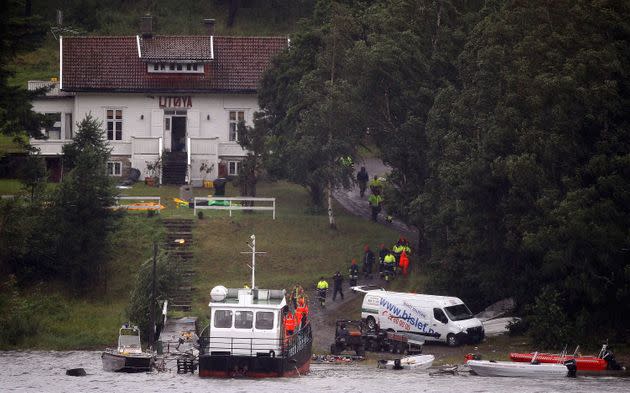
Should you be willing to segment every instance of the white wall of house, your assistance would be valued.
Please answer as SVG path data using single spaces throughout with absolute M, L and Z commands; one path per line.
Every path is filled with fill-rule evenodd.
M 72 113 L 73 123 L 81 122 L 88 113 L 103 122 L 103 128 L 107 131 L 106 116 L 108 110 L 122 110 L 122 135 L 120 140 L 109 140 L 112 149 L 112 156 L 129 156 L 131 166 L 141 169 L 143 177 L 146 173 L 146 162 L 155 160 L 159 155 L 160 137 L 162 149 L 168 149 L 171 145 L 171 132 L 165 129 L 165 110 L 186 111 L 186 132 L 190 139 L 191 167 L 191 180 L 211 179 L 217 176 L 219 161 L 223 158 L 238 160 L 246 154 L 235 141 L 230 141 L 230 112 L 243 112 L 245 122 L 251 126 L 254 112 L 258 109 L 256 94 L 180 94 L 158 93 L 133 94 L 129 93 L 84 93 L 78 92 L 74 98 L 37 100 L 33 102 L 35 111 Z M 38 144 L 44 155 L 60 154 L 63 141 L 45 141 Z M 201 173 L 200 166 L 204 161 L 215 166 L 211 174 Z

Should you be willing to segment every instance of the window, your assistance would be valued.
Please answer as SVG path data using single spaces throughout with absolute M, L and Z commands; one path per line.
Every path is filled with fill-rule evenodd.
M 122 109 L 108 109 L 106 112 L 107 136 L 107 140 L 122 140 Z
M 107 174 L 111 176 L 121 176 L 122 174 L 122 163 L 117 161 L 113 161 L 115 162 L 107 162 Z
M 255 324 L 256 329 L 263 330 L 269 330 L 273 329 L 274 316 L 274 312 L 257 312 L 256 315 L 256 326 Z
M 455 321 L 464 320 L 468 319 L 473 318 L 473 314 L 471 312 L 465 304 L 460 304 L 453 306 L 447 307 L 446 306 L 444 310 L 451 320 Z
M 234 324 L 235 328 L 240 329 L 251 329 L 253 325 L 253 311 L 235 311 L 235 320 Z
M 434 308 L 434 318 L 438 321 L 445 324 L 448 323 L 448 320 L 446 316 L 442 310 L 438 308 Z
M 65 139 L 71 139 L 73 138 L 72 121 L 72 113 L 66 113 L 65 116 Z
M 43 127 L 42 132 L 50 139 L 58 140 L 61 139 L 61 131 L 62 127 L 61 122 L 61 113 L 46 113 L 42 122 Z
M 232 326 L 232 311 L 230 310 L 216 310 L 214 316 L 214 327 L 217 328 L 231 328 Z
M 204 71 L 203 63 L 184 63 L 147 63 L 147 72 L 152 73 L 193 73 L 202 74 Z
M 228 161 L 228 175 L 231 176 L 237 176 L 239 172 L 240 162 L 241 161 Z
M 229 141 L 238 141 L 238 125 L 240 122 L 244 122 L 244 111 L 229 111 Z

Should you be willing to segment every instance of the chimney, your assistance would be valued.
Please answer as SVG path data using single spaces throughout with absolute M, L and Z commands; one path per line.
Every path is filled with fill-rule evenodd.
M 150 38 L 152 35 L 152 16 L 150 15 L 146 15 L 141 17 L 141 34 L 143 38 Z
M 215 19 L 204 18 L 203 21 L 204 26 L 205 24 L 207 35 L 212 36 L 214 35 L 214 33 Z

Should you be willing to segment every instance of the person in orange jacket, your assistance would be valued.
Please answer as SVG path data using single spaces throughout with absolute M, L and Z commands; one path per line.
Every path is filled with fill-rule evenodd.
M 287 337 L 293 334 L 296 329 L 296 320 L 291 312 L 288 312 L 285 316 L 284 320 L 285 330 L 285 337 Z
M 305 323 L 306 325 L 307 315 L 309 311 L 309 310 L 305 300 L 303 297 L 302 297 L 298 299 L 298 307 L 296 308 L 296 312 L 297 326 L 299 327 L 304 326 Z
M 409 262 L 409 260 L 405 251 L 403 250 L 400 255 L 399 266 L 401 268 L 402 272 L 403 275 L 406 276 L 408 272 Z

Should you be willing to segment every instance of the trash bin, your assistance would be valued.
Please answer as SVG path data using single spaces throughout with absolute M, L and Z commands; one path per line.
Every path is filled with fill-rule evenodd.
M 193 194 L 192 187 L 189 185 L 182 185 L 181 187 L 180 185 L 180 190 L 179 194 L 180 198 L 181 199 L 185 201 L 189 201 L 193 198 Z
M 225 196 L 225 184 L 227 183 L 227 179 L 225 178 L 218 178 L 213 181 L 214 189 L 214 196 Z

